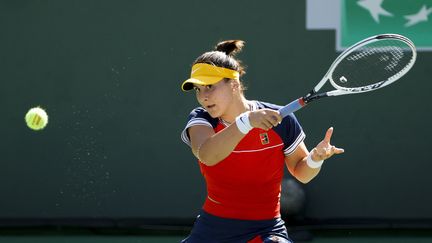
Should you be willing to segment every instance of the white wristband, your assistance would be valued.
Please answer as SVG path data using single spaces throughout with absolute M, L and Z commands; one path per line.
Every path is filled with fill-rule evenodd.
M 253 128 L 250 124 L 249 117 L 249 112 L 245 112 L 236 117 L 236 124 L 238 128 L 241 133 L 246 134 Z
M 324 160 L 317 161 L 313 161 L 311 157 L 311 153 L 309 153 L 309 156 L 308 154 L 306 162 L 309 167 L 314 169 L 319 168 L 321 167 L 324 161 Z

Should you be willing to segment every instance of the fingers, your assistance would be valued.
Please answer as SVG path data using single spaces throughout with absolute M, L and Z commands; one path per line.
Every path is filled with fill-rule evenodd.
M 336 146 L 331 146 L 329 150 L 328 148 L 328 152 L 325 154 L 329 157 L 330 157 L 335 154 L 340 154 L 344 152 L 344 149 L 335 147 Z
M 335 146 L 330 145 L 330 142 L 334 129 L 335 128 L 331 127 L 327 130 L 324 140 L 325 144 L 326 142 L 330 147 L 330 156 L 334 154 L 340 154 L 344 152 L 344 149 L 335 147 Z
M 249 114 L 249 119 L 250 123 L 253 127 L 260 128 L 266 130 L 268 130 L 278 125 L 282 120 L 282 118 L 279 112 L 273 110 L 267 109 L 261 109 L 263 110 L 254 111 Z
M 275 126 L 279 125 L 282 121 L 282 117 L 278 111 L 270 110 L 269 110 L 270 111 L 269 113 L 271 121 L 271 124 L 272 122 L 273 126 Z
M 340 148 L 336 148 L 335 146 L 332 146 L 332 150 L 333 154 L 339 154 L 344 153 L 344 149 Z
M 325 135 L 324 141 L 330 143 L 330 140 L 333 133 L 333 129 L 334 131 L 333 127 L 330 127 L 327 131 Z
M 344 149 L 340 148 L 338 148 L 330 144 L 331 137 L 333 133 L 333 127 L 330 127 L 327 131 L 325 135 L 325 138 L 311 151 L 312 159 L 316 161 L 328 159 L 329 158 L 335 154 L 339 154 L 344 153 Z
M 318 146 L 311 151 L 313 160 L 318 161 L 327 159 L 331 157 L 335 154 L 339 154 L 344 153 L 344 149 L 335 147 L 335 146 L 320 147 Z
M 262 127 L 266 130 L 270 129 L 274 126 L 271 120 L 264 119 L 263 121 L 262 119 Z
M 279 113 L 275 114 L 271 116 L 272 121 L 272 125 L 275 126 L 279 125 L 282 121 L 282 118 Z
M 264 130 L 268 130 L 278 125 L 279 123 L 277 119 L 278 118 L 272 117 L 268 117 L 270 118 L 263 118 L 261 122 L 261 128 L 266 129 Z

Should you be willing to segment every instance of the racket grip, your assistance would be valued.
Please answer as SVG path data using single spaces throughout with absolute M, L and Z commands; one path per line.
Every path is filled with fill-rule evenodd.
M 293 113 L 298 110 L 305 106 L 306 104 L 303 99 L 304 98 L 300 98 L 298 99 L 293 101 L 280 109 L 279 108 L 279 112 L 282 117 L 283 118 L 287 116 L 292 113 Z

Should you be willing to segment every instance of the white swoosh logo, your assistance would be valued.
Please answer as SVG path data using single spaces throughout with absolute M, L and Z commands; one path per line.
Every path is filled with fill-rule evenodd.
M 193 74 L 201 68 L 196 68 L 198 69 L 192 70 L 191 75 Z

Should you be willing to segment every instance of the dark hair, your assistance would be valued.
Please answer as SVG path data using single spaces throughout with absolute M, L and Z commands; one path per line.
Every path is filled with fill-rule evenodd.
M 245 72 L 244 68 L 241 61 L 233 57 L 241 51 L 243 47 L 245 42 L 241 40 L 227 40 L 218 43 L 215 47 L 213 51 L 206 52 L 200 56 L 194 61 L 193 65 L 197 63 L 205 63 L 234 70 L 239 72 L 241 77 Z

